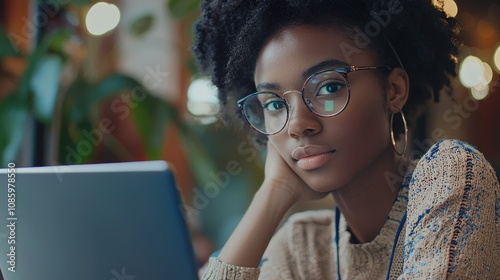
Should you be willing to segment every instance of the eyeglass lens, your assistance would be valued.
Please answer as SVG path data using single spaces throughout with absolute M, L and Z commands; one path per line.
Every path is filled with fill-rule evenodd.
M 343 75 L 335 71 L 324 71 L 311 76 L 306 82 L 303 89 L 302 98 L 307 107 L 313 112 L 321 116 L 332 116 L 341 112 L 346 106 L 349 99 L 349 91 L 347 83 Z M 288 120 L 289 108 L 285 100 L 275 93 L 267 92 L 260 92 L 249 96 L 244 102 L 242 108 L 245 116 L 250 124 L 259 131 L 265 134 L 273 134 L 279 132 L 285 127 Z

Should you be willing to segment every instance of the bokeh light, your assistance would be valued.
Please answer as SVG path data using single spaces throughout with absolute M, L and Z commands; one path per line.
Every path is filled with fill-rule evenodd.
M 478 35 L 484 38 L 490 38 L 495 36 L 496 32 L 495 27 L 487 21 L 483 19 L 484 20 L 480 20 L 477 25 L 477 31 Z
M 493 71 L 491 67 L 488 63 L 484 62 L 483 61 L 484 78 L 487 84 L 491 83 L 493 76 Z
M 471 92 L 474 99 L 479 100 L 485 99 L 488 96 L 489 92 L 490 89 L 488 84 L 484 83 L 481 83 L 471 88 Z
M 214 122 L 217 120 L 215 116 L 219 113 L 220 109 L 219 103 L 217 95 L 217 89 L 208 79 L 204 78 L 200 78 L 193 81 L 190 85 L 188 89 L 187 95 L 188 99 L 187 103 L 187 107 L 190 113 L 198 118 L 202 122 L 206 124 Z
M 459 73 L 459 78 L 461 82 L 465 87 L 470 88 L 480 84 L 485 79 L 483 62 L 478 58 L 474 56 L 467 56 L 462 62 L 460 66 Z
M 449 17 L 455 17 L 458 13 L 458 7 L 454 0 L 444 0 L 443 3 L 443 7 L 442 7 L 444 11 L 448 16 Z M 441 1 L 439 0 L 433 0 L 433 4 L 436 6 L 441 7 Z
M 500 73 L 500 45 L 499 45 L 496 50 L 493 57 L 494 66 L 496 70 L 496 71 Z
M 116 28 L 120 20 L 120 12 L 117 6 L 115 5 L 104 2 L 98 2 L 91 7 L 87 13 L 85 22 L 88 32 L 93 35 L 98 36 L 102 35 Z

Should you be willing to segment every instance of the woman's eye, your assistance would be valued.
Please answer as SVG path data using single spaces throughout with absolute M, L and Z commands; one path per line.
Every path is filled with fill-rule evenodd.
M 269 100 L 264 103 L 263 106 L 264 109 L 270 112 L 275 112 L 281 110 L 286 106 L 285 103 L 285 102 L 277 100 Z
M 327 96 L 332 95 L 339 91 L 344 85 L 343 84 L 338 82 L 331 81 L 326 83 L 320 87 L 317 93 L 318 96 Z

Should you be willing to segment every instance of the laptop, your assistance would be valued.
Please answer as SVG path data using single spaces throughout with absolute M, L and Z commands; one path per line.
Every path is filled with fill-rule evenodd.
M 170 166 L 164 161 L 137 162 L 25 168 L 0 168 L 0 266 L 5 280 L 49 279 L 54 280 L 95 280 L 102 280 L 197 279 L 197 266 L 188 229 L 183 214 L 184 209 Z

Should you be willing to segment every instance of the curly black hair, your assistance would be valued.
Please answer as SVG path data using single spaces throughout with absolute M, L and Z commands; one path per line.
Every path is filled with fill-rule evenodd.
M 410 122 L 416 118 L 427 100 L 439 101 L 440 92 L 443 88 L 450 94 L 450 78 L 456 76 L 456 64 L 461 41 L 459 35 L 459 27 L 455 19 L 447 16 L 441 8 L 434 5 L 431 0 L 291 0 L 205 0 L 201 5 L 202 15 L 195 25 L 195 42 L 192 49 L 202 72 L 210 77 L 213 84 L 218 88 L 220 102 L 226 110 L 225 116 L 231 115 L 231 111 L 237 108 L 234 104 L 240 98 L 256 91 L 253 76 L 256 59 L 265 41 L 276 32 L 292 25 L 310 25 L 324 27 L 333 27 L 353 37 L 353 28 L 377 35 L 369 38 L 369 46 L 378 56 L 379 63 L 393 67 L 400 66 L 398 57 L 410 79 L 410 92 L 408 100 L 403 110 Z M 371 27 L 370 22 L 379 22 L 380 31 L 365 29 Z M 266 137 L 256 133 L 258 143 L 265 143 Z M 398 6 L 398 13 L 391 13 L 386 12 Z M 243 120 L 241 113 L 236 109 L 236 115 Z

